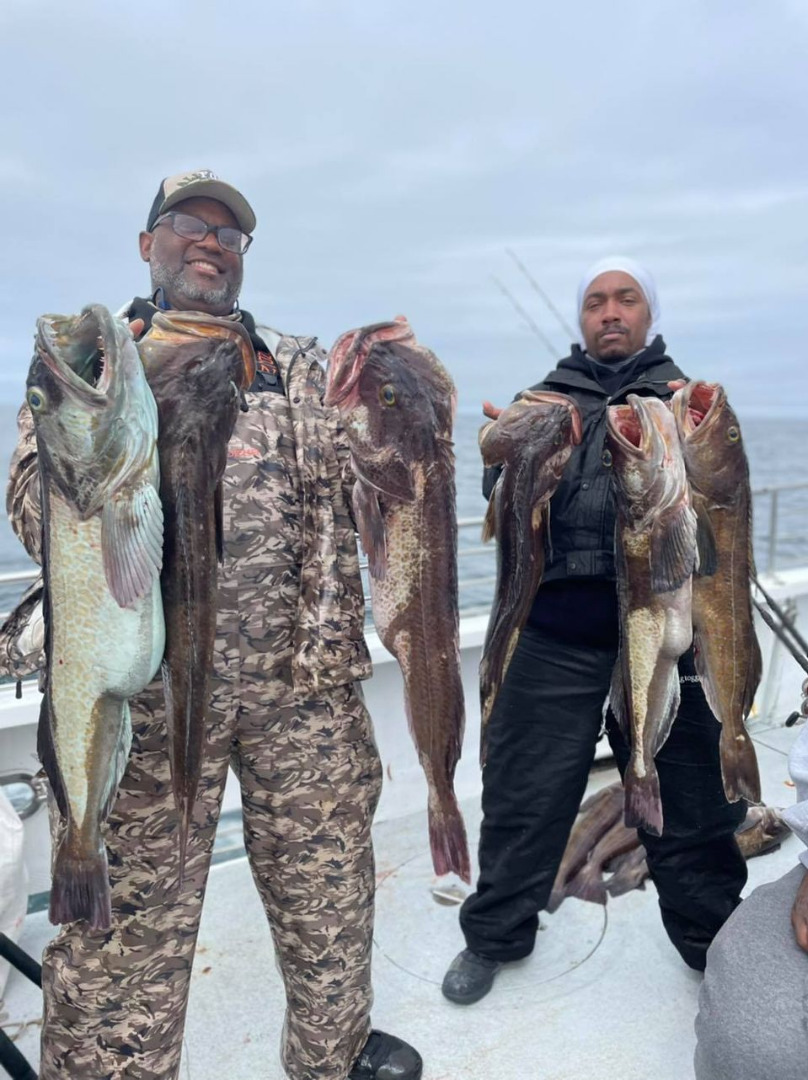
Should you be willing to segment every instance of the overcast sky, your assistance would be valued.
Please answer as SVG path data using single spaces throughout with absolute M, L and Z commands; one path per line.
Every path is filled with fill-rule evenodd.
M 243 306 L 284 331 L 316 334 L 327 345 L 343 330 L 403 313 L 454 374 L 465 409 L 487 396 L 500 402 L 546 373 L 554 360 L 493 284 L 494 275 L 510 287 L 563 356 L 570 341 L 504 253 L 511 246 L 572 323 L 577 279 L 592 260 L 617 251 L 642 259 L 657 277 L 669 352 L 691 376 L 724 381 L 740 411 L 805 409 L 808 313 L 808 3 L 801 0 L 625 0 L 619 4 L 525 0 L 265 0 L 261 3 L 139 0 L 134 6 L 108 2 L 3 0 L 0 9 L 0 86 L 3 112 L 0 175 L 5 286 L 0 297 L 0 398 L 21 399 L 36 316 L 45 311 L 73 312 L 96 300 L 114 307 L 148 288 L 147 267 L 138 259 L 137 236 L 163 175 L 205 166 L 242 189 L 258 213 L 256 240 L 246 259 Z

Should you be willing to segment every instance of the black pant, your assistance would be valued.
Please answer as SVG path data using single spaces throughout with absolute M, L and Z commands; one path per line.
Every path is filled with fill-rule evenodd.
M 489 721 L 482 798 L 483 814 L 479 851 L 480 873 L 476 892 L 467 898 L 459 917 L 468 948 L 491 959 L 511 961 L 528 955 L 533 949 L 540 911 L 547 901 L 588 780 L 617 648 L 561 642 L 529 626 L 522 633 Z M 663 835 L 657 838 L 639 831 L 648 855 L 649 872 L 657 888 L 664 927 L 688 966 L 703 970 L 706 951 L 718 930 L 737 905 L 746 879 L 746 865 L 733 835 L 745 813 L 746 803 L 729 804 L 723 794 L 718 747 L 720 730 L 695 676 L 691 653 L 680 661 L 681 706 L 670 736 L 656 758 L 663 805 Z M 627 764 L 630 750 L 610 712 L 606 729 L 622 775 Z

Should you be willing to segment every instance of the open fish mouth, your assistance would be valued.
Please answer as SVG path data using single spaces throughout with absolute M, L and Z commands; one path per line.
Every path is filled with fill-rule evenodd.
M 48 369 L 64 386 L 70 394 L 93 408 L 107 404 L 118 365 L 118 348 L 114 321 L 106 310 L 93 306 L 86 308 L 77 318 L 54 315 L 42 316 L 37 323 L 36 347 L 38 355 Z
M 649 456 L 653 440 L 653 425 L 645 409 L 641 407 L 639 398 L 631 394 L 626 405 L 610 406 L 607 411 L 607 426 L 612 436 L 621 448 L 633 457 L 644 458 Z
M 720 384 L 697 381 L 691 381 L 674 395 L 672 406 L 681 434 L 688 439 L 707 431 L 712 421 L 717 414 L 723 399 L 723 392 Z

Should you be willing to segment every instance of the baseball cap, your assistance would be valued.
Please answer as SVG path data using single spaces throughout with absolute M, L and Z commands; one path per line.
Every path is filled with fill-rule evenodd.
M 237 189 L 221 180 L 211 170 L 201 169 L 166 178 L 162 181 L 148 216 L 146 229 L 150 232 L 159 216 L 176 204 L 186 199 L 200 197 L 215 199 L 229 208 L 242 231 L 248 234 L 252 233 L 256 224 L 255 214 L 246 199 Z

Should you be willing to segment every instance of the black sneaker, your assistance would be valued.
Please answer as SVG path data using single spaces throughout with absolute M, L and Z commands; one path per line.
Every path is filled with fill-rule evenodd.
M 415 1049 L 401 1039 L 377 1030 L 373 1030 L 348 1076 L 348 1080 L 421 1080 L 423 1063 L 421 1057 Z
M 443 980 L 442 989 L 443 995 L 451 1002 L 462 1005 L 472 1004 L 483 998 L 491 989 L 495 976 L 502 966 L 501 962 L 480 956 L 468 948 L 459 953 L 450 966 Z

